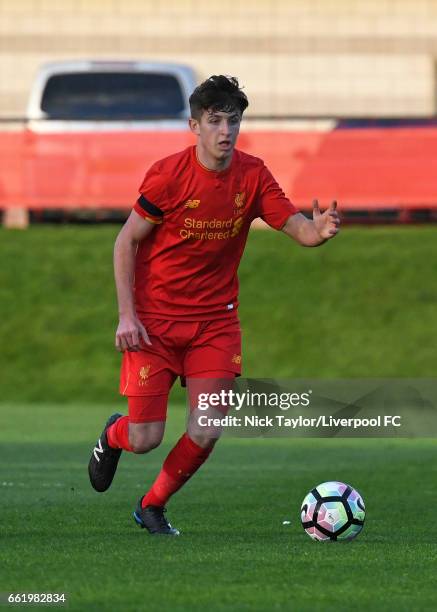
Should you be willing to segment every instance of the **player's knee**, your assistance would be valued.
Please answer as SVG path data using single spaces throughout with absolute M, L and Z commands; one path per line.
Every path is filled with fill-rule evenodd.
M 218 439 L 218 434 L 216 429 L 210 431 L 206 431 L 201 433 L 197 432 L 189 432 L 189 437 L 199 446 L 204 449 L 212 449 L 217 441 Z
M 158 433 L 135 433 L 130 436 L 130 444 L 133 452 L 137 454 L 143 454 L 148 452 L 159 446 L 162 440 L 162 435 Z
M 222 433 L 221 427 L 211 424 L 199 426 L 195 419 L 191 419 L 188 425 L 187 432 L 190 438 L 200 447 L 205 449 L 212 448 Z
M 149 449 L 148 446 L 143 443 L 142 443 L 138 441 L 134 440 L 130 443 L 132 450 L 132 452 L 136 454 L 142 454 L 147 453 Z
M 150 440 L 133 440 L 131 444 L 132 451 L 136 454 L 144 454 L 150 451 L 159 446 L 160 441 Z
M 155 434 L 155 435 L 150 436 L 147 442 L 148 451 L 157 448 L 161 444 L 163 437 L 163 436 L 159 434 Z

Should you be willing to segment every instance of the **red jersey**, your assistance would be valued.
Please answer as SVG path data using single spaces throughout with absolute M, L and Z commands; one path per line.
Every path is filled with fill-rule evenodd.
M 158 226 L 139 246 L 135 266 L 135 293 L 136 309 L 139 317 L 197 321 L 221 318 L 232 315 L 238 305 L 238 284 L 237 271 L 244 249 L 252 220 L 259 216 L 275 229 L 282 229 L 289 216 L 298 212 L 282 191 L 262 160 L 234 149 L 231 165 L 221 172 L 207 169 L 197 160 L 196 147 L 192 146 L 157 162 L 149 169 L 140 188 L 140 196 L 133 209 L 140 215 Z

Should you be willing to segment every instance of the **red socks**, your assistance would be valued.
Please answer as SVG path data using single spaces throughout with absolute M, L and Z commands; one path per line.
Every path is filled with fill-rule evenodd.
M 109 445 L 112 448 L 122 449 L 133 452 L 129 442 L 129 416 L 123 416 L 117 420 L 114 424 L 109 427 L 107 431 L 107 437 Z
M 142 503 L 143 508 L 149 505 L 164 506 L 170 496 L 180 489 L 208 458 L 212 448 L 205 449 L 197 445 L 185 432 L 163 462 L 163 466 L 152 487 L 143 498 Z M 123 416 L 107 429 L 107 437 L 109 446 L 113 448 L 120 448 L 132 452 L 132 448 L 129 443 L 129 416 Z
M 142 508 L 146 507 L 147 505 L 164 506 L 168 499 L 172 495 L 182 487 L 194 473 L 198 470 L 208 457 L 212 448 L 205 449 L 199 446 L 185 433 L 180 439 L 164 461 L 162 469 L 151 488 L 142 500 Z

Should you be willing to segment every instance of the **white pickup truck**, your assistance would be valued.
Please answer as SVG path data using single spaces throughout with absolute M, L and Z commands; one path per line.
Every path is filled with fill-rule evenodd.
M 118 130 L 169 129 L 186 128 L 186 120 L 189 116 L 188 98 L 196 84 L 195 72 L 188 66 L 168 63 L 129 61 L 72 61 L 46 64 L 39 71 L 33 85 L 27 109 L 28 128 L 36 132 Z

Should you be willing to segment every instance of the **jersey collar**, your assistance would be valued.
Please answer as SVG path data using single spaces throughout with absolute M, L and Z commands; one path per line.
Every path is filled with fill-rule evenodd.
M 235 162 L 237 152 L 234 148 L 232 159 L 228 167 L 224 170 L 220 171 L 212 170 L 203 165 L 200 161 L 197 156 L 197 149 L 195 144 L 191 149 L 191 154 L 193 165 L 205 175 L 215 178 L 220 178 L 226 176 L 231 170 Z

